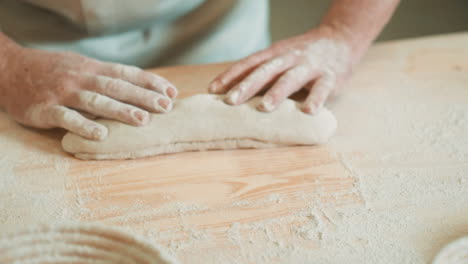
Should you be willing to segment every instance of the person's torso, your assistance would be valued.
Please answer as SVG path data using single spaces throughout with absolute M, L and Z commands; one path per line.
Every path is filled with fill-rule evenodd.
M 130 1 L 126 0 L 57 0 L 23 0 L 23 1 L 50 11 L 55 13 L 65 18 L 71 23 L 82 30 L 91 34 L 105 34 L 122 32 L 133 28 L 145 26 L 154 22 L 162 23 L 174 20 L 188 13 L 201 5 L 206 0 L 134 0 Z M 222 0 L 220 1 L 210 1 L 220 7 L 219 13 L 227 10 L 233 2 L 232 0 Z M 205 16 L 217 16 L 216 12 L 209 14 L 205 14 Z
M 55 50 L 71 50 L 99 59 L 143 66 L 179 63 L 195 63 L 212 62 L 239 58 L 266 46 L 269 40 L 267 27 L 268 13 L 268 4 L 266 0 L 123 0 L 6 0 L 1 0 L 0 5 L 0 28 L 8 35 L 25 46 Z

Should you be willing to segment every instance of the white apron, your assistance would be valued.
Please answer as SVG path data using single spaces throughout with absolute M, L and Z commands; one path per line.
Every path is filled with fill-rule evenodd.
M 6 34 L 22 45 L 29 47 L 51 50 L 72 51 L 102 60 L 147 67 L 164 65 L 205 63 L 239 59 L 268 46 L 270 42 L 268 28 L 268 0 L 22 0 L 0 0 L 0 29 Z

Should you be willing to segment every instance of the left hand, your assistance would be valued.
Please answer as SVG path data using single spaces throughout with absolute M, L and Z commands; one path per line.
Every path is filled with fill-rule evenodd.
M 269 48 L 242 59 L 233 65 L 226 71 L 213 80 L 209 87 L 210 93 L 227 93 L 226 102 L 232 105 L 242 104 L 258 93 L 269 84 L 273 84 L 263 97 L 257 108 L 261 111 L 269 112 L 274 110 L 290 95 L 304 88 L 309 90 L 308 95 L 302 106 L 304 112 L 313 114 L 318 112 L 323 106 L 330 94 L 336 91 L 349 77 L 353 66 L 357 61 L 359 57 L 351 48 L 340 34 L 328 28 L 320 27 L 302 35 L 275 43 Z

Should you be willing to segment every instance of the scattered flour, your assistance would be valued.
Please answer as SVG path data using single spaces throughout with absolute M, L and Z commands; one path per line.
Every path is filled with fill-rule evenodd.
M 27 134 L 34 134 L 34 131 L 19 130 L 14 122 L 7 119 L 5 115 L 0 112 L 0 118 L 3 120 L 0 129 L 1 133 L 0 140 L 0 147 L 3 151 L 8 150 L 8 155 L 0 156 L 0 233 L 18 227 L 26 226 L 32 223 L 48 223 L 52 220 L 69 219 L 74 217 L 73 209 L 66 206 L 65 188 L 67 183 L 63 176 L 69 168 L 69 162 L 57 153 L 46 154 L 40 149 L 51 143 L 52 139 L 47 142 L 31 142 L 31 145 L 27 149 L 22 140 Z M 26 164 L 30 168 L 34 168 L 28 170 L 24 169 Z M 46 178 L 42 178 L 41 175 L 50 175 Z M 49 164 L 55 165 L 49 168 Z

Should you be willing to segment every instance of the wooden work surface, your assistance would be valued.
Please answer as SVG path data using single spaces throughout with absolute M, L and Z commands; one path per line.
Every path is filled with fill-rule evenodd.
M 378 44 L 372 48 L 339 98 L 331 101 L 328 106 L 336 116 L 339 124 L 336 136 L 325 146 L 182 153 L 127 161 L 83 161 L 72 158 L 61 150 L 60 141 L 64 131 L 38 131 L 24 128 L 11 121 L 4 113 L 0 113 L 0 171 L 3 175 L 0 190 L 0 230 L 40 222 L 70 220 L 94 221 L 127 228 L 146 235 L 186 263 L 332 263 L 392 263 L 427 263 L 444 244 L 468 232 L 468 33 L 456 34 Z M 180 97 L 205 92 L 208 82 L 228 65 L 214 65 L 174 67 L 154 70 L 173 82 L 180 90 Z

